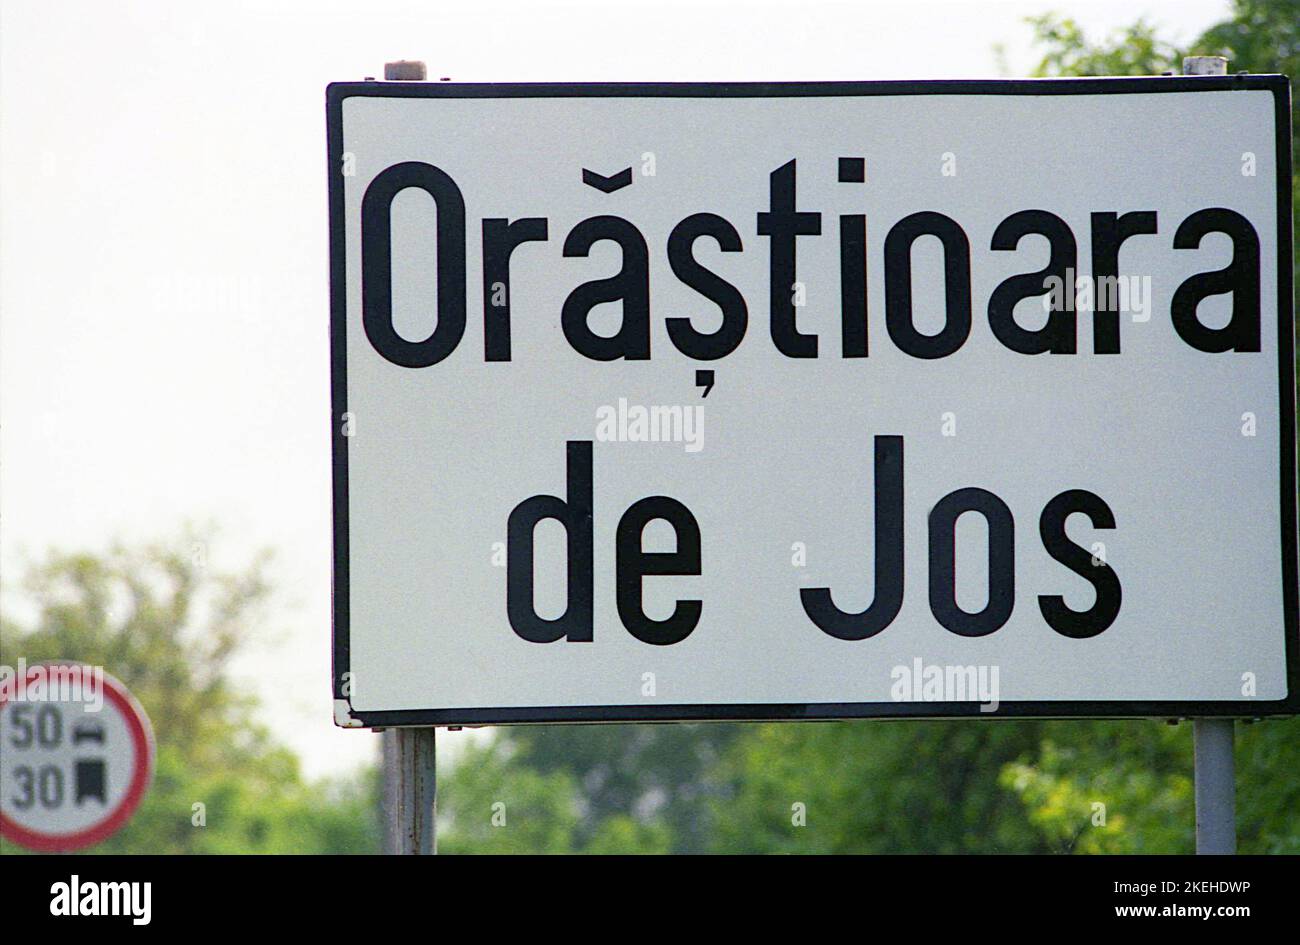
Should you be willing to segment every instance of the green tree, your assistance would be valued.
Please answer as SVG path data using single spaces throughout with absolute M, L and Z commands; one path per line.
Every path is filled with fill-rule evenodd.
M 740 733 L 741 727 L 725 724 L 532 726 L 504 731 L 518 763 L 546 773 L 568 772 L 580 788 L 583 801 L 575 841 L 584 846 L 603 836 L 605 844 L 622 829 L 617 823 L 636 824 L 650 835 L 671 837 L 672 851 L 682 853 L 702 852 L 711 833 L 714 810 L 709 801 L 714 788 L 708 777 L 728 743 Z
M 375 774 L 315 785 L 303 780 L 296 756 L 273 740 L 255 718 L 256 701 L 233 686 L 227 668 L 244 639 L 261 625 L 271 590 L 265 576 L 265 557 L 238 574 L 214 573 L 205 564 L 206 548 L 189 534 L 177 542 L 140 549 L 114 548 L 106 554 L 54 553 L 30 568 L 21 590 L 5 588 L 32 615 L 25 621 L 0 618 L 0 662 L 74 660 L 102 667 L 129 687 L 151 718 L 157 746 L 155 776 L 147 795 L 127 827 L 91 851 L 108 853 L 367 852 L 375 850 L 378 833 Z M 14 845 L 0 841 L 0 853 L 15 853 Z
M 716 852 L 809 853 L 955 853 L 1046 852 L 1051 846 L 1028 822 L 1024 805 L 1013 792 L 998 789 L 1001 767 L 1033 757 L 1044 722 L 969 721 L 838 722 L 752 725 L 732 747 L 717 773 L 723 782 L 716 805 L 718 830 L 712 846 Z
M 1005 765 L 1000 782 L 1024 801 L 1032 823 L 1050 845 L 1062 852 L 1121 853 L 1194 853 L 1194 811 L 1191 726 L 1143 722 L 1089 722 L 1055 723 L 1030 762 Z M 1237 725 L 1238 843 L 1242 853 L 1294 853 L 1300 850 L 1300 787 L 1293 774 L 1300 769 L 1300 720 L 1288 719 Z
M 670 842 L 668 828 L 661 822 L 643 820 L 618 812 L 592 817 L 592 792 L 583 792 L 575 775 L 578 766 L 566 766 L 561 756 L 552 756 L 544 766 L 528 763 L 515 729 L 512 734 L 499 737 L 485 745 L 469 747 L 440 785 L 438 840 L 439 853 L 647 853 L 668 852 Z
M 543 773 L 511 761 L 507 740 L 499 739 L 482 746 L 470 746 L 439 785 L 438 842 L 439 853 L 575 853 L 574 832 L 579 819 L 579 800 L 577 788 L 568 772 Z
M 1158 75 L 1181 67 L 1181 52 L 1176 46 L 1159 38 L 1151 25 L 1142 20 L 1100 42 L 1092 42 L 1075 20 L 1052 13 L 1026 19 L 1033 30 L 1035 42 L 1044 52 L 1032 74 L 1041 77 L 1115 76 Z

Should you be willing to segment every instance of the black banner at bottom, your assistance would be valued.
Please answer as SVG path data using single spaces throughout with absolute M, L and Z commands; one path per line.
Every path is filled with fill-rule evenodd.
M 808 869 L 788 858 L 766 861 L 751 875 L 755 862 L 726 862 L 707 866 L 713 878 L 728 872 L 724 885 L 693 873 L 699 863 L 621 864 L 618 871 L 592 863 L 568 863 L 560 870 L 512 858 L 351 858 L 17 856 L 5 858 L 5 932 L 32 926 L 77 937 L 113 928 L 125 932 L 237 931 L 287 924 L 304 931 L 346 932 L 350 925 L 371 925 L 380 908 L 396 919 L 395 906 L 434 917 L 444 908 L 497 925 L 503 915 L 559 918 L 557 903 L 570 918 L 582 913 L 584 903 L 605 913 L 611 906 L 659 925 L 677 909 L 695 911 L 705 904 L 740 920 L 748 909 L 758 921 L 783 902 L 796 912 L 813 907 L 854 916 L 867 929 L 911 915 L 929 932 L 948 924 L 1043 922 L 1096 925 L 1201 923 L 1226 930 L 1263 919 L 1275 923 L 1293 914 L 1293 861 L 1282 857 L 877 857 Z

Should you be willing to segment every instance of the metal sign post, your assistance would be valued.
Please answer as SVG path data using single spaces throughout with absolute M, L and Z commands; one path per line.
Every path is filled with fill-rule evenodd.
M 1196 827 L 1196 849 L 1198 854 L 1232 855 L 1236 852 L 1234 746 L 1234 719 L 1194 719 L 1193 724 Z M 1227 60 L 1222 57 L 1186 57 L 1183 62 L 1184 75 L 1227 75 Z
M 1196 850 L 1198 854 L 1232 855 L 1236 851 L 1234 745 L 1234 719 L 1198 719 L 1193 721 L 1196 825 Z
M 425 855 L 436 853 L 436 772 L 435 727 L 392 729 L 384 733 L 384 788 L 386 823 L 386 852 L 396 854 Z
M 385 852 L 392 854 L 429 855 L 436 853 L 436 729 L 432 727 L 391 729 L 383 733 L 383 792 L 385 823 Z M 427 72 L 425 62 L 410 60 L 400 60 L 385 64 L 384 77 L 386 81 L 425 81 Z

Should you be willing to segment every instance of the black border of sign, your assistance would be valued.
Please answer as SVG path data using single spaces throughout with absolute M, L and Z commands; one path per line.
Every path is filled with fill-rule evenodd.
M 1049 95 L 1264 90 L 1274 93 L 1277 173 L 1279 399 L 1282 423 L 1281 447 L 1282 565 L 1288 691 L 1286 699 L 1273 701 L 1048 701 L 1003 703 L 996 712 L 982 713 L 976 703 L 919 703 L 713 704 L 479 708 L 351 712 L 346 724 L 363 727 L 547 723 L 762 720 L 822 720 L 868 718 L 1110 718 L 1257 717 L 1300 714 L 1300 640 L 1296 623 L 1300 582 L 1297 574 L 1296 392 L 1292 274 L 1290 87 L 1287 77 L 1278 75 L 1114 78 L 836 82 L 478 84 L 362 82 L 334 83 L 326 87 L 330 242 L 331 437 L 333 456 L 333 688 L 335 700 L 343 700 L 343 677 L 350 669 L 347 439 L 340 430 L 346 408 L 345 294 L 345 241 L 342 160 L 342 102 L 349 97 L 506 98 L 704 97 L 709 98 L 946 95 Z

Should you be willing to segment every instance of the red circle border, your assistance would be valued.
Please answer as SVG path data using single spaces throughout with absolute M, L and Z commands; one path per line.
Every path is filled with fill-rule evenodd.
M 135 749 L 134 770 L 126 795 L 107 818 L 83 830 L 67 834 L 47 834 L 21 826 L 0 811 L 0 836 L 36 852 L 65 852 L 83 849 L 103 841 L 125 826 L 138 807 L 152 778 L 155 756 L 151 725 L 147 715 L 123 684 L 105 672 L 103 678 L 104 693 L 121 714 L 127 725 Z M 52 662 L 37 665 L 63 668 L 89 665 L 75 662 Z M 0 697 L 0 711 L 8 700 Z

